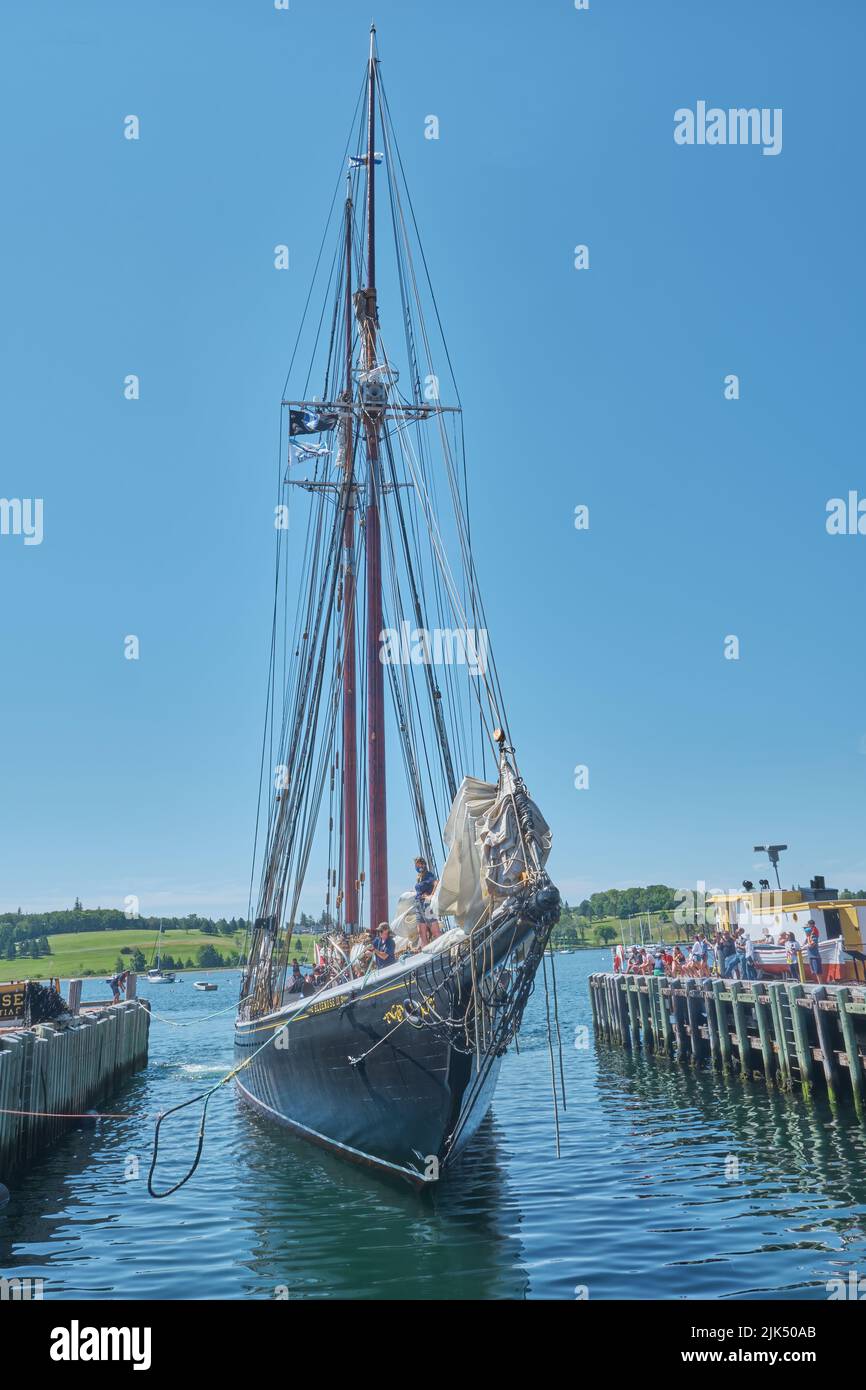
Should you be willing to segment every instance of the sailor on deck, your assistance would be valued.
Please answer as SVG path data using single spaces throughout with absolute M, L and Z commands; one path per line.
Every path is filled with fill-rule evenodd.
M 377 935 L 373 938 L 372 951 L 376 966 L 379 970 L 395 963 L 395 943 L 390 933 L 390 928 L 388 922 L 382 922 L 379 927 Z
M 424 945 L 441 934 L 438 921 L 432 915 L 432 896 L 437 884 L 436 876 L 430 871 L 424 858 L 420 856 L 415 861 L 416 876 L 415 895 L 416 918 L 420 943 Z

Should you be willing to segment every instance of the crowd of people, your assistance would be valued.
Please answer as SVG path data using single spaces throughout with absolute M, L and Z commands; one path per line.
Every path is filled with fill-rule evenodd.
M 691 944 L 684 947 L 679 945 L 617 946 L 613 966 L 617 973 L 704 978 L 710 975 L 745 980 L 760 979 L 763 973 L 756 959 L 756 949 L 772 947 L 785 949 L 784 961 L 791 978 L 797 980 L 811 977 L 822 983 L 823 973 L 817 924 L 811 918 L 806 926 L 805 943 L 799 943 L 793 931 L 783 930 L 775 938 L 767 926 L 756 940 L 743 929 L 695 932 Z
M 400 954 L 413 954 L 441 935 L 441 926 L 434 913 L 433 898 L 439 882 L 422 856 L 415 859 L 416 880 L 414 890 L 414 911 L 418 939 L 417 946 L 408 945 Z M 361 976 L 371 967 L 381 969 L 395 963 L 397 951 L 395 939 L 388 922 L 382 922 L 375 932 L 371 930 L 364 950 L 351 967 L 354 975 Z M 321 961 L 310 973 L 304 973 L 299 962 L 296 958 L 292 963 L 292 975 L 287 992 L 305 995 L 315 994 L 327 984 L 333 975 L 342 973 Z

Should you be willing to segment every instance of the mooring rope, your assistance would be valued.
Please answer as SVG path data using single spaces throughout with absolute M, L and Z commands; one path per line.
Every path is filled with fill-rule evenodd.
M 352 1066 L 356 1066 L 362 1063 L 368 1057 L 399 1028 L 407 1021 L 407 1017 L 404 1015 L 393 1028 L 379 1039 L 364 1053 L 357 1057 L 349 1055 L 347 1059 Z
M 561 1158 L 560 1136 L 557 1089 L 551 1030 L 550 1005 L 547 980 L 546 953 L 542 953 L 542 965 L 545 993 L 545 998 L 547 1029 L 547 1036 L 551 1076 L 555 1132 L 556 1154 L 557 1158 Z
M 167 1015 L 150 1010 L 151 1017 L 169 1026 L 179 1028 L 194 1026 L 199 1023 L 230 1013 L 236 1012 L 245 1001 L 253 996 L 247 995 L 223 1009 L 200 1015 L 191 1019 L 178 1021 Z
M 554 1009 L 554 1018 L 557 1040 L 560 1077 L 563 1111 L 567 1110 L 562 1041 L 559 1021 L 555 961 L 555 954 L 550 951 Z
M 155 1199 L 163 1199 L 175 1193 L 191 1179 L 199 1164 L 203 1152 L 207 1110 L 212 1096 L 253 1062 L 258 1055 L 274 1042 L 277 1037 L 298 1017 L 297 1013 L 286 1018 L 281 1026 L 247 1057 L 233 1067 L 211 1087 L 195 1096 L 168 1109 L 158 1115 L 155 1128 L 153 1152 L 147 1182 L 148 1194 Z M 163 1121 L 173 1114 L 201 1100 L 204 1101 L 194 1160 L 186 1174 L 170 1188 L 158 1193 L 153 1186 L 153 1177 L 158 1159 L 160 1131 Z M 319 990 L 309 997 L 311 1003 L 330 986 L 332 982 L 326 981 Z

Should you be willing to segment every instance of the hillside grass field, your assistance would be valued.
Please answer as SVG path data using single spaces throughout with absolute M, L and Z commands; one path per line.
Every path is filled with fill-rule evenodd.
M 113 974 L 122 948 L 127 947 L 130 953 L 140 950 L 145 958 L 147 970 L 155 959 L 157 933 L 153 930 L 131 927 L 131 929 L 53 934 L 47 937 L 52 954 L 35 958 L 19 956 L 15 961 L 0 959 L 0 982 L 26 979 L 75 978 L 89 974 L 105 977 Z M 197 960 L 199 950 L 206 945 L 212 945 L 222 957 L 224 968 L 237 967 L 244 940 L 243 931 L 227 935 L 211 935 L 197 930 L 189 931 L 166 929 L 161 937 L 163 958 L 170 956 L 176 961 Z M 301 964 L 312 964 L 315 935 L 305 934 L 293 936 L 290 959 L 298 959 Z M 195 973 L 218 967 L 182 964 L 172 968 Z M 123 956 L 124 968 L 131 968 L 132 954 Z
M 48 937 L 51 956 L 0 961 L 0 981 L 26 979 L 73 978 L 90 973 L 104 977 L 114 973 L 116 963 L 123 947 L 129 948 L 130 952 L 142 951 L 148 969 L 153 955 L 155 961 L 156 931 L 132 927 L 122 930 L 55 934 Z M 211 944 L 223 958 L 224 967 L 237 967 L 244 937 L 243 932 L 226 935 L 210 935 L 199 931 L 165 930 L 162 937 L 162 954 L 184 962 L 189 958 L 196 961 L 200 948 Z M 305 934 L 293 937 L 291 957 L 308 964 L 312 963 L 314 936 Z M 187 969 L 194 973 L 213 968 L 196 965 L 189 967 L 183 965 L 174 968 Z M 131 956 L 123 955 L 125 969 L 131 965 Z
M 32 959 L 20 957 L 14 961 L 0 961 L 0 977 L 41 979 L 54 977 L 71 978 L 90 972 L 105 976 L 113 973 L 121 948 L 126 947 L 132 952 L 141 951 L 149 967 L 155 949 L 157 934 L 151 930 L 131 928 L 122 930 L 55 934 L 48 937 L 51 955 Z M 202 946 L 211 943 L 222 956 L 236 963 L 242 944 L 242 932 L 231 936 L 210 936 L 198 931 L 167 930 L 163 934 L 161 951 L 177 960 L 195 959 Z M 125 968 L 131 964 L 131 957 L 124 956 Z

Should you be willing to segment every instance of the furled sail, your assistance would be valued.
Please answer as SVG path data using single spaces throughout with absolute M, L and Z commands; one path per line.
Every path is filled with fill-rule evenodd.
M 549 826 L 536 805 L 517 786 L 513 771 L 505 765 L 499 785 L 466 776 L 458 789 L 442 836 L 449 851 L 438 888 L 438 910 L 443 915 L 449 915 L 466 930 L 471 930 L 499 900 L 510 896 L 525 884 L 526 876 L 543 867 L 549 855 L 551 840 Z M 531 828 L 531 844 L 527 843 L 526 826 Z M 516 799 L 519 794 L 523 829 Z

